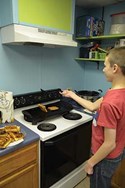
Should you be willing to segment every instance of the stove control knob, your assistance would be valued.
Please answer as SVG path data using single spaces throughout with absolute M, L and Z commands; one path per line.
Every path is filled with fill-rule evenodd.
M 17 98 L 14 99 L 14 104 L 17 106 L 21 105 L 20 104 L 20 100 Z
M 26 99 L 23 97 L 20 98 L 20 103 L 23 104 L 27 103 L 26 102 Z
M 48 96 L 51 100 L 52 95 L 50 92 L 48 95 Z
M 38 98 L 38 101 L 40 101 L 42 100 L 42 96 L 38 96 L 37 100 Z

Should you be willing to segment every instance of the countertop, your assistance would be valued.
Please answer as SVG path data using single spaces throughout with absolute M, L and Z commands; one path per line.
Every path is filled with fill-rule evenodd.
M 25 126 L 21 123 L 16 120 L 12 123 L 10 123 L 0 124 L 0 127 L 2 127 L 9 124 L 10 125 L 14 125 L 14 124 L 19 126 L 21 127 L 21 131 L 25 133 L 24 141 L 14 146 L 8 146 L 8 147 L 4 149 L 0 149 L 0 156 L 2 156 L 12 152 L 25 146 L 31 144 L 31 143 L 40 139 L 39 135 L 34 132 Z

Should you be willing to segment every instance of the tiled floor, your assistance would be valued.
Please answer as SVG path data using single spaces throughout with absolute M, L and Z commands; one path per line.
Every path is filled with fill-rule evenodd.
M 73 188 L 90 188 L 90 186 L 89 177 L 87 177 L 76 186 Z

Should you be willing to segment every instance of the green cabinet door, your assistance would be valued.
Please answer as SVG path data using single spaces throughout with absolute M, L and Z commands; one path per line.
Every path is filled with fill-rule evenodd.
M 74 30 L 74 20 L 75 4 L 75 0 L 0 0 L 0 26 L 2 27 L 13 23 L 18 24 L 19 24 L 38 27 L 52 30 L 57 31 L 73 34 Z
M 51 28 L 55 29 L 59 31 L 63 31 L 68 33 L 72 33 L 73 29 L 74 15 L 74 0 L 18 0 L 18 11 L 19 11 L 18 15 L 18 19 L 20 24 L 28 24 L 47 28 Z

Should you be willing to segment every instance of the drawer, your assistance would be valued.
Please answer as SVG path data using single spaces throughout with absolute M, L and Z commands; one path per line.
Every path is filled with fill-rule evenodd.
M 0 158 L 0 178 L 1 178 L 5 176 L 14 172 L 15 171 L 17 171 L 25 166 L 27 166 L 32 163 L 38 161 L 38 143 L 34 142 L 36 143 L 30 144 L 27 146 L 18 150 L 16 150 L 16 151 L 1 157 Z

